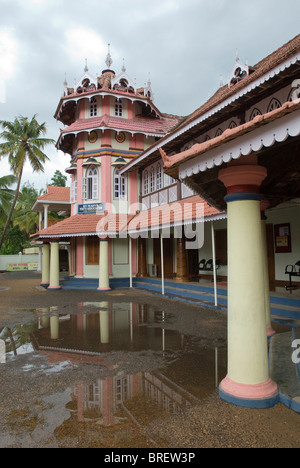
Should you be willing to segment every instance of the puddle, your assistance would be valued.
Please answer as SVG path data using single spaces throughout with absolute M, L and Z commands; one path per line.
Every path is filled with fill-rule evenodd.
M 93 447 L 114 448 L 163 446 L 164 441 L 156 438 L 149 429 L 155 421 L 171 417 L 196 405 L 213 392 L 220 381 L 226 374 L 226 351 L 224 343 L 212 344 L 208 338 L 181 334 L 180 330 L 174 329 L 172 314 L 148 305 L 103 302 L 99 303 L 84 303 L 62 309 L 55 307 L 35 310 L 33 323 L 0 330 L 0 338 L 6 345 L 6 362 L 0 368 L 6 371 L 6 386 L 0 406 L 0 447 Z M 20 386 L 9 389 L 10 382 L 20 382 Z M 20 373 L 16 379 L 16 368 Z

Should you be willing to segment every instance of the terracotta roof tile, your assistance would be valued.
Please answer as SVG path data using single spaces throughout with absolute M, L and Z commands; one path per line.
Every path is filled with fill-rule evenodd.
M 65 187 L 47 186 L 47 193 L 37 198 L 37 200 L 46 201 L 56 201 L 69 202 L 70 200 L 70 189 L 69 187 Z
M 180 122 L 180 118 L 168 116 L 161 119 L 152 119 L 140 117 L 136 117 L 132 119 L 126 119 L 104 115 L 104 116 L 87 119 L 80 119 L 61 131 L 62 135 L 74 132 L 85 131 L 103 127 L 119 130 L 150 133 L 152 134 L 163 135 L 169 131 Z
M 200 197 L 197 195 L 173 203 L 156 207 L 146 211 L 144 211 L 135 216 L 129 224 L 128 227 L 129 232 L 135 230 L 135 231 L 144 230 L 148 228 L 156 228 L 168 225 L 187 223 L 197 220 L 199 221 L 202 214 L 204 215 L 203 220 L 207 220 L 213 217 L 221 217 L 225 216 L 225 213 L 219 211 L 215 208 L 211 206 Z M 202 207 L 199 211 L 199 206 L 203 207 L 203 213 L 202 211 Z
M 99 215 L 95 214 L 77 214 L 68 218 L 33 235 L 32 237 L 37 237 L 44 238 L 81 236 L 84 235 L 97 235 L 101 236 L 114 234 L 133 230 L 137 231 L 154 227 L 185 222 L 187 223 L 197 219 L 203 214 L 198 210 L 199 204 L 203 204 L 204 212 L 204 218 L 208 219 L 212 217 L 223 217 L 225 214 L 212 207 L 199 196 L 194 196 L 183 200 L 142 212 L 136 215 L 122 214 L 103 214 Z

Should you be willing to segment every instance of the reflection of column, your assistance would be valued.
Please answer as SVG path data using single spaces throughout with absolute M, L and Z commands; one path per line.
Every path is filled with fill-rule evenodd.
M 146 249 L 147 245 L 146 243 L 146 239 L 140 237 L 138 240 L 138 271 L 136 276 L 139 277 L 148 277 L 147 268 L 147 258 Z
M 49 286 L 50 266 L 50 248 L 49 244 L 44 243 L 42 249 L 42 254 L 43 252 L 42 259 L 42 281 L 40 285 L 46 288 Z
M 262 239 L 260 213 L 260 202 L 259 187 L 267 175 L 266 169 L 260 166 L 233 166 L 220 171 L 219 178 L 227 188 L 228 194 L 226 198 L 228 222 L 228 374 L 220 385 L 220 395 L 224 400 L 240 406 L 265 408 L 275 405 L 278 400 L 278 390 L 276 385 L 269 377 L 265 305 Z
M 40 322 L 42 328 L 48 328 L 50 323 L 50 319 L 48 313 L 49 315 L 49 308 L 43 308 L 42 310 L 42 314 Z
M 185 244 L 185 239 L 182 237 L 177 239 L 177 262 L 176 281 L 179 282 L 188 282 L 187 266 L 187 262 Z
M 99 285 L 98 290 L 102 291 L 109 290 L 110 290 L 109 281 L 109 266 L 108 245 L 108 239 L 100 239 L 100 245 L 99 272 Z
M 50 284 L 48 290 L 58 290 L 62 288 L 59 284 L 59 243 L 57 242 L 51 242 L 50 267 Z
M 50 317 L 50 335 L 51 339 L 56 340 L 59 338 L 59 315 L 55 314 Z
M 109 303 L 107 302 L 101 302 L 100 304 L 101 310 L 99 311 L 100 323 L 100 338 L 101 344 L 108 344 L 109 342 L 109 308 L 108 310 Z

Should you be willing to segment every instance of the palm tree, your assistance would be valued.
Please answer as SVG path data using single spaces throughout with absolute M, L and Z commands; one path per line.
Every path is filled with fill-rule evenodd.
M 30 121 L 27 117 L 20 116 L 12 122 L 6 121 L 0 121 L 0 124 L 4 130 L 0 135 L 0 139 L 5 140 L 0 145 L 0 158 L 3 156 L 8 156 L 8 160 L 12 171 L 18 180 L 14 198 L 0 241 L 0 250 L 3 243 L 15 208 L 19 193 L 24 166 L 28 160 L 34 172 L 44 172 L 44 164 L 49 158 L 42 151 L 47 144 L 53 144 L 54 140 L 41 137 L 46 134 L 46 123 L 39 124 L 36 119 L 36 114 Z
M 15 206 L 15 210 L 12 218 L 13 226 L 17 225 L 22 232 L 27 235 L 33 234 L 35 232 L 39 222 L 39 218 L 38 213 L 31 210 L 32 207 L 37 198 L 37 197 L 41 195 L 34 187 L 28 183 L 25 183 L 20 190 L 18 198 Z M 40 192 L 44 191 L 41 188 Z
M 13 198 L 14 194 L 14 192 L 10 187 L 18 181 L 14 175 L 6 175 L 8 176 L 4 176 L 0 177 L 0 226 L 4 224 L 11 205 L 11 202 Z

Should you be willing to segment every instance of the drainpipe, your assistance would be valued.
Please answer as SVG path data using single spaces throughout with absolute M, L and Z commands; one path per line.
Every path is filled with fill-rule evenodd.
M 165 295 L 164 284 L 164 263 L 163 246 L 163 236 L 161 231 L 160 235 L 160 239 L 161 255 L 161 271 L 162 279 L 161 277 L 162 285 L 162 295 Z
M 212 248 L 213 266 L 213 272 L 214 286 L 214 290 L 215 306 L 218 306 L 217 289 L 217 284 L 216 265 L 215 246 L 215 235 L 214 224 L 215 223 L 211 222 L 211 226 L 212 244 Z

